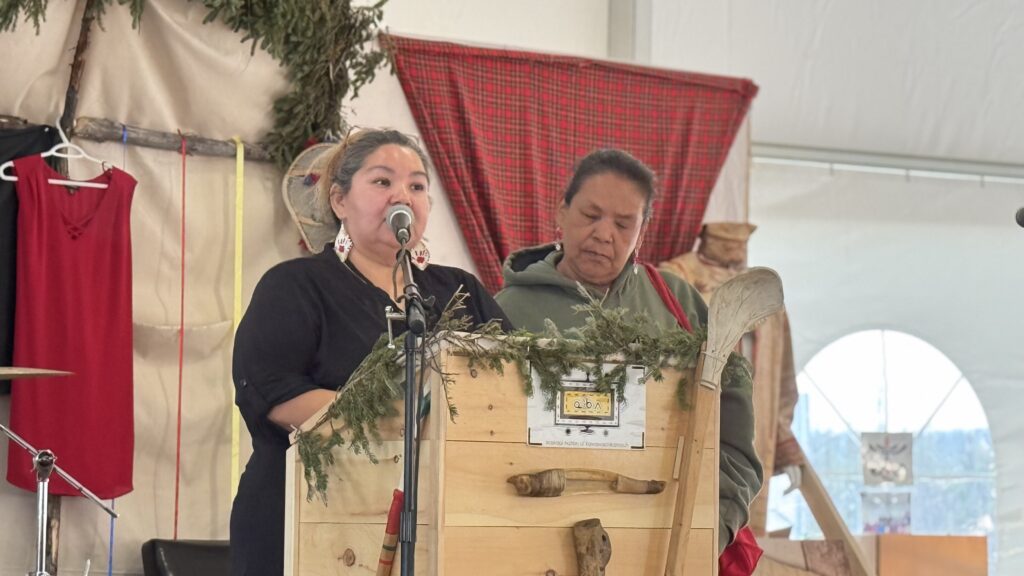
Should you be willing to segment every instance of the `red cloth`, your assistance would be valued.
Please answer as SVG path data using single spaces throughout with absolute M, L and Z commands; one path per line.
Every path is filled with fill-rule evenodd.
M 723 552 L 719 559 L 719 576 L 750 576 L 754 571 L 763 552 L 749 527 L 744 527 L 737 534 L 734 540 Z
M 15 365 L 72 371 L 71 377 L 15 381 L 12 386 L 10 427 L 36 448 L 53 450 L 57 465 L 102 499 L 114 498 L 132 490 L 133 447 L 132 300 L 129 212 L 136 181 L 129 175 L 113 167 L 92 181 L 109 183 L 106 189 L 80 188 L 72 195 L 63 187 L 49 184 L 47 178 L 62 178 L 37 155 L 14 160 L 19 204 L 14 357 Z M 16 486 L 35 491 L 36 481 L 29 455 L 12 442 L 9 446 L 7 480 Z M 49 488 L 51 494 L 78 495 L 76 490 L 53 473 Z
M 619 147 L 636 156 L 654 170 L 660 180 L 660 196 L 640 254 L 643 260 L 658 262 L 691 250 L 699 231 L 708 198 L 757 87 L 747 80 L 647 68 L 579 58 L 516 51 L 488 49 L 390 36 L 381 38 L 394 52 L 395 68 L 424 141 L 450 200 L 484 284 L 493 291 L 501 286 L 500 265 L 511 251 L 555 239 L 555 213 L 576 161 L 596 148 Z

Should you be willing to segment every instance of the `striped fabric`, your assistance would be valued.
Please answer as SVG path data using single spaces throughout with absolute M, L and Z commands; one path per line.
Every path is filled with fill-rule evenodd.
M 387 35 L 381 41 L 392 51 L 396 71 L 424 141 L 450 200 L 484 284 L 493 292 L 501 287 L 500 263 L 515 249 L 554 240 L 554 216 L 575 161 L 596 148 L 613 147 L 626 150 L 650 166 L 659 177 L 660 193 L 641 251 L 641 259 L 658 262 L 692 249 L 709 197 L 736 133 L 758 88 L 749 80 L 663 70 L 571 57 L 473 47 Z

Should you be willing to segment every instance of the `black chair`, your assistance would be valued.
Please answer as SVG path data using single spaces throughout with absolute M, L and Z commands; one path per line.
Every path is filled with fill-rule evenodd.
M 229 546 L 227 540 L 175 540 L 153 539 L 144 543 L 142 547 L 143 572 L 144 576 L 227 576 L 229 572 Z

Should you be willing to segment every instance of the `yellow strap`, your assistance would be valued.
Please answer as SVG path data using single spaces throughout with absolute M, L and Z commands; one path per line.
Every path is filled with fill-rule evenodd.
M 236 333 L 242 316 L 243 246 L 243 224 L 244 174 L 244 145 L 238 136 L 233 136 L 236 146 L 235 218 L 234 277 L 233 300 L 233 329 L 232 334 Z M 236 492 L 240 476 L 240 447 L 241 425 L 240 413 L 234 403 L 234 388 L 232 385 L 231 458 L 230 494 L 233 501 Z

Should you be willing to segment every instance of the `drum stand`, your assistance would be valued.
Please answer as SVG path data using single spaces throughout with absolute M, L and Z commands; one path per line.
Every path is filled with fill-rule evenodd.
M 113 518 L 117 518 L 118 514 L 101 502 L 99 498 L 55 464 L 56 457 L 51 450 L 37 450 L 24 440 L 4 425 L 0 423 L 0 430 L 12 440 L 23 448 L 32 456 L 33 464 L 37 480 L 37 531 L 36 554 L 36 569 L 28 574 L 31 576 L 51 576 L 46 570 L 46 553 L 48 529 L 47 523 L 48 505 L 48 487 L 50 474 L 54 471 L 69 484 L 84 496 L 91 500 Z

